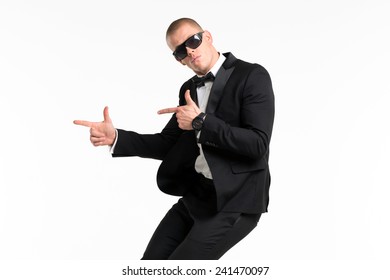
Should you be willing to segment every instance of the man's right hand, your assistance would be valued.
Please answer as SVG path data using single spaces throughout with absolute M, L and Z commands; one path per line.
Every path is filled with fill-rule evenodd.
M 108 107 L 106 105 L 103 112 L 104 120 L 101 122 L 93 122 L 81 120 L 75 120 L 73 123 L 77 125 L 85 126 L 90 128 L 90 139 L 91 143 L 95 146 L 111 145 L 114 143 L 116 136 L 116 131 L 114 127 L 108 111 Z

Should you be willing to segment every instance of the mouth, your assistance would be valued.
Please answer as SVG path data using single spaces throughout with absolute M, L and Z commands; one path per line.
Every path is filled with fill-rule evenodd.
M 191 60 L 191 63 L 193 63 L 201 57 L 200 55 L 195 57 Z

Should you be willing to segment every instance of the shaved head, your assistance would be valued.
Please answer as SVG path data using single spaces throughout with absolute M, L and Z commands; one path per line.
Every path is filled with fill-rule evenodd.
M 167 38 L 171 35 L 183 25 L 187 24 L 201 31 L 203 30 L 201 26 L 194 20 L 190 18 L 181 18 L 172 22 L 168 28 L 166 32 L 166 38 Z

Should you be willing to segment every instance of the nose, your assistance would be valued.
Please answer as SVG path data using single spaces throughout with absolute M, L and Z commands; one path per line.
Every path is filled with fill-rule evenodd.
M 194 49 L 192 49 L 188 47 L 186 47 L 187 51 L 187 55 L 190 56 L 192 56 L 194 52 Z

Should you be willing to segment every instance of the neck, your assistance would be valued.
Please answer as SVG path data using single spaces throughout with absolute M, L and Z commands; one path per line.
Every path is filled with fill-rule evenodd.
M 212 57 L 209 69 L 206 70 L 208 71 L 202 72 L 195 72 L 197 75 L 202 76 L 206 75 L 207 73 L 211 71 L 211 70 L 214 66 L 218 60 L 220 55 L 220 53 L 216 51 L 215 52 Z

